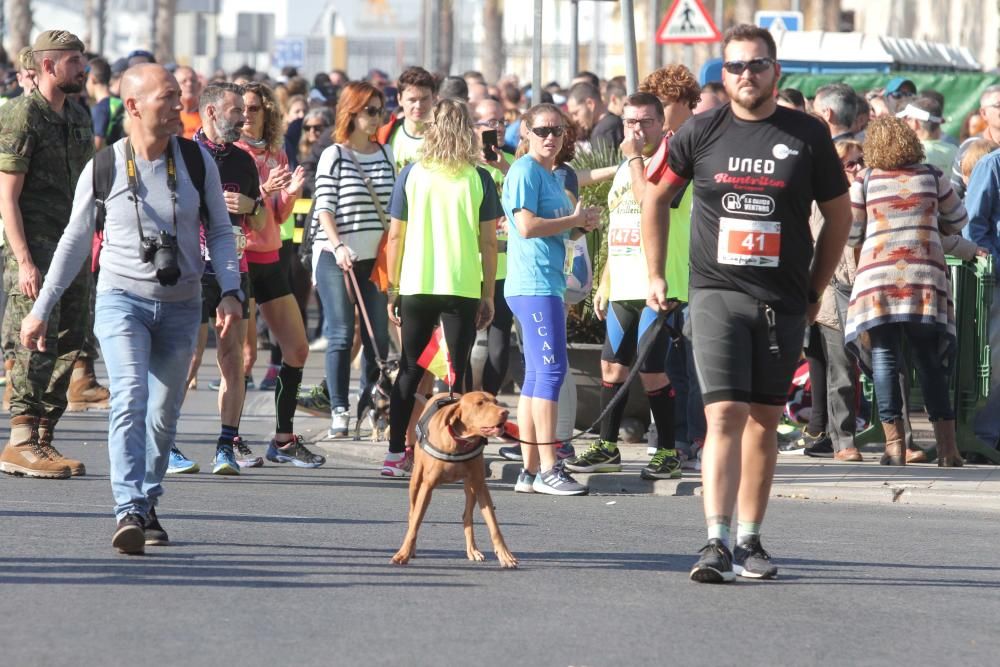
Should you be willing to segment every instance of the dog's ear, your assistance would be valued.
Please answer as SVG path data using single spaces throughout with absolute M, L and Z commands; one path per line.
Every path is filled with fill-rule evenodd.
M 461 415 L 461 402 L 457 402 L 446 407 L 447 412 L 445 416 L 445 424 L 456 431 L 460 431 L 462 426 Z

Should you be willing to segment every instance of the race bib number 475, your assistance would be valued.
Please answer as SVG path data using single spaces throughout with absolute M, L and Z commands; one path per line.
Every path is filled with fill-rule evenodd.
M 741 266 L 778 267 L 780 259 L 781 229 L 781 222 L 747 220 L 721 217 L 719 223 L 717 261 L 722 264 Z

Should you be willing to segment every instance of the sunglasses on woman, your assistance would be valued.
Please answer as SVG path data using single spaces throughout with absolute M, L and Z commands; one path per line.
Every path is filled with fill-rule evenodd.
M 854 170 L 862 168 L 865 166 L 863 158 L 859 158 L 855 160 L 850 160 L 843 163 L 844 170 Z
M 381 116 L 383 112 L 383 106 L 370 105 L 372 106 L 365 106 L 362 110 L 365 114 L 371 118 L 373 118 Z
M 723 67 L 727 73 L 738 76 L 748 69 L 753 74 L 759 74 L 765 72 L 774 65 L 775 60 L 769 57 L 762 57 L 749 60 L 743 60 L 727 61 L 723 63 Z
M 562 126 L 541 126 L 537 127 L 531 128 L 531 132 L 537 136 L 544 139 L 551 135 L 555 137 L 562 137 L 566 128 Z
M 304 125 L 303 127 L 305 131 L 310 132 L 322 132 L 327 127 L 321 124 L 319 125 Z

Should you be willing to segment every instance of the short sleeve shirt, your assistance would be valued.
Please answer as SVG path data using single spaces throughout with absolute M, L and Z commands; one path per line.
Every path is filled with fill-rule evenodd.
M 509 222 L 504 215 L 497 220 L 497 280 L 505 280 L 507 273 L 507 262 L 508 228 Z M 487 164 L 482 166 L 492 178 L 497 189 L 498 195 L 502 197 L 504 178 L 504 174 L 498 169 Z M 508 165 L 513 163 L 514 157 L 511 153 L 504 151 L 501 154 Z
M 596 150 L 616 150 L 624 140 L 624 128 L 622 118 L 609 112 L 592 128 L 590 139 L 591 146 Z
M 410 136 L 406 131 L 404 122 L 400 122 L 393 132 L 389 140 L 389 145 L 391 146 L 396 163 L 397 170 L 400 171 L 408 165 L 417 161 L 420 157 L 420 150 L 423 144 L 423 138 Z
M 566 248 L 565 242 L 571 233 L 567 230 L 550 236 L 538 238 L 523 238 L 514 221 L 516 212 L 524 208 L 540 218 L 551 219 L 569 216 L 573 210 L 562 179 L 545 168 L 531 157 L 526 155 L 515 161 L 504 180 L 503 209 L 509 221 L 508 272 L 504 290 L 506 296 L 557 296 L 562 298 L 566 289 L 565 270 Z
M 809 223 L 812 201 L 825 202 L 847 193 L 848 185 L 828 131 L 818 118 L 780 107 L 766 119 L 752 122 L 737 119 L 728 105 L 688 120 L 670 140 L 667 179 L 694 181 L 694 204 L 691 218 L 690 285 L 692 291 L 703 288 L 730 290 L 746 293 L 782 313 L 805 314 L 809 272 L 813 251 L 813 241 Z
M 259 177 L 255 161 L 252 156 L 233 144 L 228 144 L 220 151 L 204 146 L 214 158 L 217 166 L 223 191 L 238 193 L 255 200 L 260 197 Z M 246 215 L 235 214 L 230 212 L 229 216 L 237 243 L 237 254 L 239 259 L 241 272 L 246 272 L 249 268 L 244 253 L 246 245 L 246 235 L 249 231 Z
M 479 253 L 479 222 L 498 219 L 503 213 L 493 180 L 484 169 L 468 165 L 455 172 L 445 171 L 417 162 L 405 168 L 396 180 L 390 204 L 391 217 L 406 223 L 399 288 L 402 295 L 446 295 L 480 299 L 482 292 L 483 268 Z

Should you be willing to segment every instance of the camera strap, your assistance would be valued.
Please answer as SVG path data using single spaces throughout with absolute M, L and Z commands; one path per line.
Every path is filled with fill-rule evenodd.
M 135 208 L 137 228 L 141 243 L 146 238 L 143 231 L 139 209 L 139 183 L 134 151 L 130 140 L 126 140 L 125 145 L 125 155 L 127 182 Z M 172 206 L 173 235 L 177 235 L 177 219 L 176 215 L 177 193 L 177 174 L 173 151 L 173 141 L 168 141 L 166 152 L 167 180 Z

